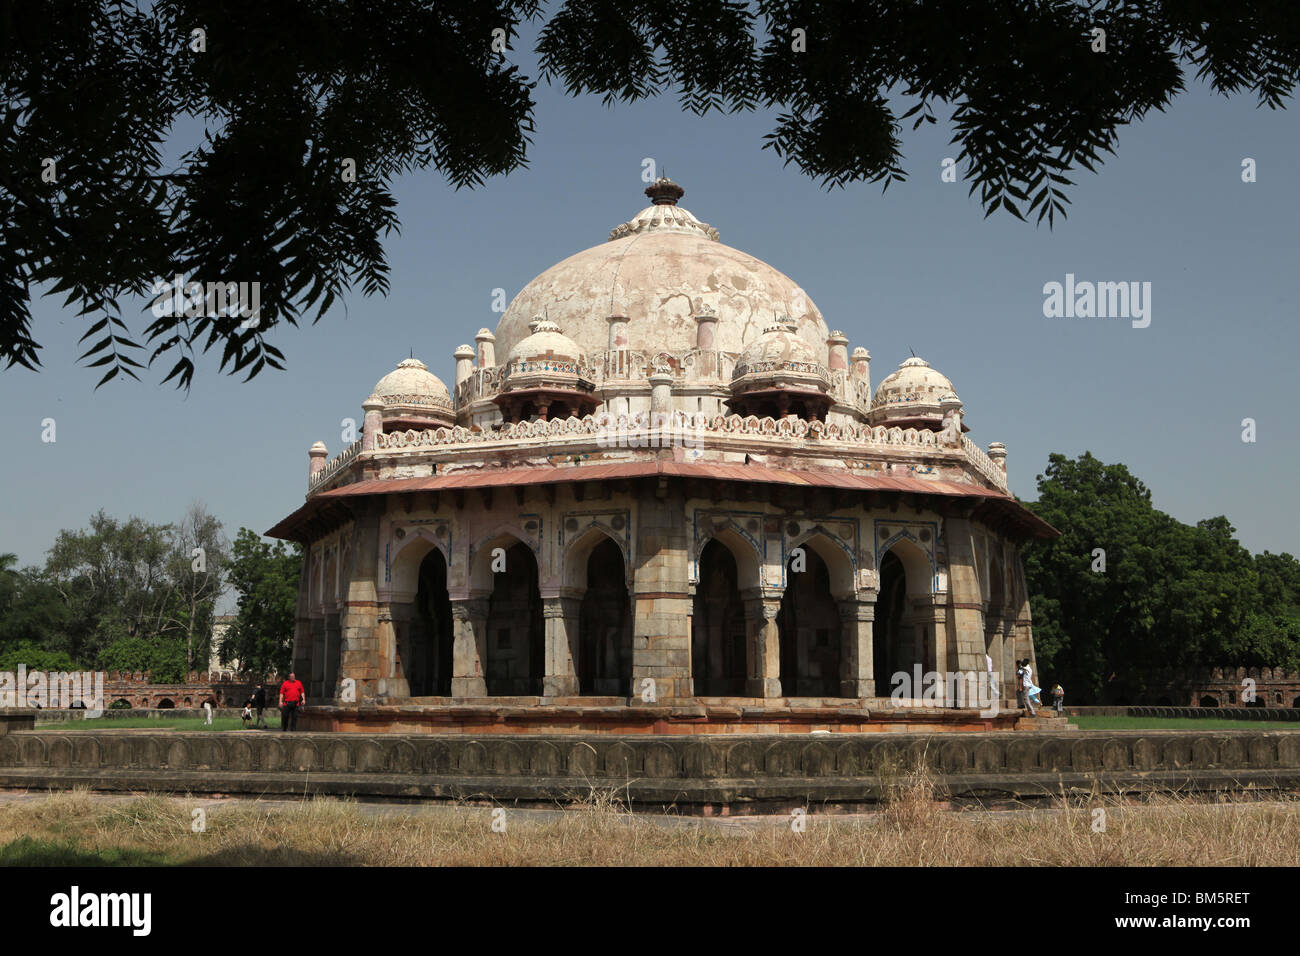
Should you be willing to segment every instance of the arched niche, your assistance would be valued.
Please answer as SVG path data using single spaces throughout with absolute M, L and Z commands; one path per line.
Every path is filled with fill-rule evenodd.
M 709 536 L 701 542 L 696 561 L 697 581 L 702 580 L 703 574 L 703 557 L 711 542 L 715 542 L 727 550 L 736 566 L 738 588 L 743 591 L 761 586 L 762 581 L 761 570 L 762 558 L 755 543 L 738 529 L 733 521 L 720 528 L 715 528 Z
M 856 593 L 856 570 L 854 561 L 847 547 L 820 528 L 816 528 L 799 538 L 791 546 L 789 551 L 799 548 L 814 552 L 826 566 L 831 594 L 837 601 L 852 596 Z
M 419 529 L 400 542 L 390 558 L 388 590 L 390 600 L 397 602 L 408 602 L 414 599 L 419 585 L 420 568 L 426 557 L 434 550 L 438 550 L 450 570 L 450 557 L 444 545 L 427 529 Z
M 747 632 L 745 603 L 741 596 L 743 576 L 734 552 L 725 543 L 725 538 L 720 535 L 708 541 L 701 550 L 698 561 L 699 576 L 693 601 L 691 658 L 694 695 L 704 697 L 744 696 L 746 687 L 746 642 Z

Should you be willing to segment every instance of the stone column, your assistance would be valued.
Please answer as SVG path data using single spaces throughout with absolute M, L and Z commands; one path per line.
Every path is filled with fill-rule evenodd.
M 746 694 L 751 697 L 762 698 L 781 698 L 779 629 L 777 622 L 781 601 L 779 596 L 765 594 L 760 596 L 749 596 L 745 597 L 747 641 L 746 663 L 747 667 Z
M 304 682 L 310 696 L 319 699 L 323 697 L 326 631 L 324 617 L 312 618 L 311 625 L 311 640 L 310 667 L 308 680 Z
M 951 663 L 956 670 L 984 669 L 984 646 L 983 597 L 977 574 L 971 527 L 969 519 L 945 518 L 945 534 L 948 546 L 950 629 L 954 638 L 957 659 Z
M 631 607 L 633 634 L 633 656 L 631 702 L 645 706 L 691 695 L 691 654 L 690 617 L 693 607 L 689 581 L 687 527 L 684 521 L 685 501 L 679 493 L 666 493 L 662 499 L 647 491 L 636 499 L 634 560 L 631 587 Z M 654 701 L 642 699 L 651 686 L 646 681 L 653 681 Z
M 1003 615 L 991 610 L 985 617 L 986 654 L 993 659 L 996 681 L 992 694 L 995 700 L 1001 700 L 1004 695 L 1002 689 L 1005 685 L 1006 674 L 1003 670 L 1002 660 L 1004 655 L 1003 646 L 1007 622 Z
M 485 327 L 480 329 L 476 335 L 475 339 L 477 347 L 478 365 L 479 369 L 487 369 L 495 366 L 495 337 L 491 331 Z
M 291 664 L 292 671 L 297 674 L 310 676 L 311 666 L 312 636 L 311 629 L 310 590 L 311 584 L 310 555 L 304 559 L 304 568 L 301 576 L 296 610 L 295 627 Z M 254 675 L 259 678 L 265 675 Z
M 694 316 L 697 326 L 696 347 L 699 352 L 698 374 L 701 379 L 710 380 L 718 376 L 716 333 L 718 316 L 712 307 L 705 305 Z
M 379 524 L 384 505 L 371 501 L 361 501 L 352 505 L 355 517 L 348 565 L 342 569 L 344 602 L 339 621 L 341 634 L 338 679 L 353 679 L 357 701 L 378 694 L 378 681 L 381 676 L 379 642 L 376 634 L 379 606 L 377 591 L 379 568 Z
M 322 672 L 322 686 L 318 696 L 323 699 L 336 697 L 341 650 L 340 614 L 328 612 L 324 620 L 325 628 L 323 646 L 324 662 Z
M 362 440 L 362 451 L 373 451 L 376 447 L 376 437 L 382 433 L 382 412 L 384 405 L 381 399 L 372 394 L 365 401 L 362 406 L 364 414 Z
M 484 598 L 468 598 L 451 601 L 453 624 L 453 670 L 451 693 L 452 697 L 487 697 L 485 668 L 487 657 L 487 630 L 488 600 Z
M 543 598 L 543 613 L 545 630 L 545 670 L 543 678 L 543 697 L 576 697 L 580 692 L 576 666 L 579 655 L 579 618 L 580 598 L 555 596 Z
M 473 363 L 475 356 L 475 349 L 467 344 L 462 344 L 456 348 L 453 354 L 455 362 L 455 385 L 458 386 L 471 376 L 473 369 Z
M 328 457 L 328 451 L 326 446 L 322 441 L 317 441 L 309 448 L 309 485 L 324 468 Z
M 828 368 L 833 371 L 838 370 L 849 371 L 849 356 L 847 347 L 849 341 L 842 331 L 833 330 L 827 340 L 828 350 Z
M 841 662 L 841 696 L 855 698 L 875 698 L 873 630 L 874 626 L 875 593 L 865 591 L 861 597 L 850 597 L 839 600 L 838 604 L 842 625 Z
M 409 663 L 410 645 L 410 627 L 415 605 L 409 602 L 390 602 L 381 608 L 378 615 L 377 635 L 382 665 L 382 674 L 377 687 L 377 696 L 392 699 L 410 698 L 409 680 L 405 677 L 405 666 Z

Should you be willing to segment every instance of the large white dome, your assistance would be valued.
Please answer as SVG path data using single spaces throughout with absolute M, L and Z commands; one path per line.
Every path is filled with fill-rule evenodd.
M 793 280 L 761 260 L 718 241 L 718 232 L 675 203 L 684 191 L 662 178 L 645 191 L 655 203 L 612 231 L 611 240 L 568 257 L 532 280 L 512 301 L 496 329 L 496 354 L 505 356 L 530 333 L 529 323 L 540 314 L 555 322 L 591 357 L 608 349 L 610 314 L 627 316 L 627 348 L 652 356 L 661 351 L 683 353 L 696 346 L 697 325 L 693 316 L 710 306 L 717 317 L 715 349 L 737 354 L 779 316 L 789 315 L 797 322 L 797 335 L 815 349 L 820 361 L 826 363 L 828 327 L 814 303 Z

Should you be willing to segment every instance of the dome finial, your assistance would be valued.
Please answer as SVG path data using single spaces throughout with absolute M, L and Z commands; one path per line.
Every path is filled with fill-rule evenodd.
M 684 195 L 684 189 L 666 177 L 659 177 L 645 191 L 646 196 L 650 198 L 654 205 L 675 205 Z

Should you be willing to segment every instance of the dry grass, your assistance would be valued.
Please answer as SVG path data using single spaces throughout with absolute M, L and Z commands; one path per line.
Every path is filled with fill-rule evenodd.
M 113 801 L 76 791 L 0 806 L 0 863 L 50 865 L 66 863 L 265 865 L 598 865 L 856 865 L 1036 865 L 1057 866 L 1193 865 L 1292 866 L 1300 864 L 1300 802 L 1210 804 L 1163 796 L 1137 808 L 1097 799 L 1090 807 L 998 814 L 948 811 L 935 798 L 934 782 L 921 770 L 901 768 L 886 779 L 883 810 L 866 818 L 807 815 L 804 833 L 794 832 L 786 819 L 719 823 L 695 820 L 670 823 L 629 812 L 620 791 L 596 789 L 575 796 L 564 812 L 546 816 L 506 810 L 506 832 L 493 832 L 491 808 L 462 806 L 376 811 L 349 801 L 327 799 L 273 807 L 249 801 L 219 801 L 150 796 Z M 192 832 L 192 808 L 206 807 L 206 831 Z M 1095 806 L 1106 810 L 1106 831 L 1093 832 Z

